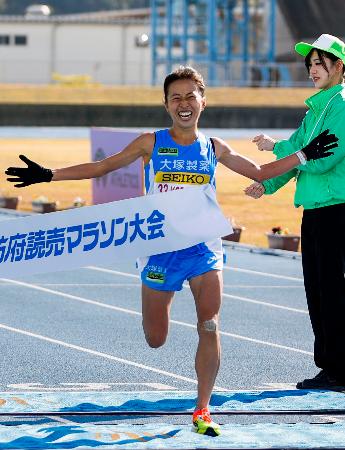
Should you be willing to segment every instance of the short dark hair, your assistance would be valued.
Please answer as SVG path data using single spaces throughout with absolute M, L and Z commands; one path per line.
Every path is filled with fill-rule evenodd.
M 171 83 L 178 80 L 187 79 L 191 80 L 195 82 L 201 95 L 204 96 L 205 88 L 205 84 L 202 75 L 193 68 L 188 66 L 181 66 L 166 76 L 164 83 L 164 99 L 165 103 L 167 102 L 168 90 Z
M 335 55 L 329 52 L 315 48 L 313 48 L 308 54 L 305 58 L 305 65 L 307 69 L 308 75 L 310 72 L 310 62 L 313 51 L 315 50 L 317 53 L 321 63 L 324 69 L 328 72 L 328 69 L 326 63 L 324 59 L 326 57 L 328 58 L 335 63 L 336 61 L 340 59 Z M 345 72 L 345 65 L 343 65 L 343 75 Z

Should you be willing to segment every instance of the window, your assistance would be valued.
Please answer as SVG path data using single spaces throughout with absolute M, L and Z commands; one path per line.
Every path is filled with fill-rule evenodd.
M 27 45 L 27 36 L 25 35 L 15 35 L 14 40 L 15 45 Z
M 9 45 L 10 41 L 10 36 L 8 35 L 0 35 L 0 45 Z

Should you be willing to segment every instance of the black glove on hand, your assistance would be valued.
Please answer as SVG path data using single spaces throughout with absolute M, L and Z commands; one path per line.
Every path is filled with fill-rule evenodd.
M 13 185 L 16 187 L 25 187 L 35 183 L 48 182 L 52 181 L 53 173 L 51 169 L 47 169 L 32 161 L 23 155 L 19 155 L 19 158 L 27 164 L 28 168 L 14 167 L 9 167 L 5 172 L 6 175 L 14 176 L 17 178 L 7 178 L 7 182 L 8 181 L 15 183 L 21 183 Z
M 335 134 L 328 134 L 330 129 L 327 129 L 314 138 L 310 143 L 300 150 L 305 154 L 307 160 L 314 160 L 330 156 L 335 153 L 328 151 L 333 148 L 338 147 L 337 141 L 339 140 Z

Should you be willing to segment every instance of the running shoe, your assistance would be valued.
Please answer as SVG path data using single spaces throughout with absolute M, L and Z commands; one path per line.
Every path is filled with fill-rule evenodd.
M 198 433 L 210 436 L 215 437 L 220 435 L 220 427 L 217 423 L 213 422 L 210 416 L 209 408 L 204 408 L 197 410 L 193 413 L 193 421 L 194 431 Z

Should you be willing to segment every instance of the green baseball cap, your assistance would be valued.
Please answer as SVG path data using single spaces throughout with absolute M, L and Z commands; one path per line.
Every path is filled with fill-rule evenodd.
M 342 60 L 345 64 L 345 43 L 338 38 L 334 36 L 327 34 L 323 34 L 311 44 L 306 43 L 304 42 L 300 42 L 295 45 L 296 52 L 305 57 L 314 48 L 325 51 L 331 53 Z

